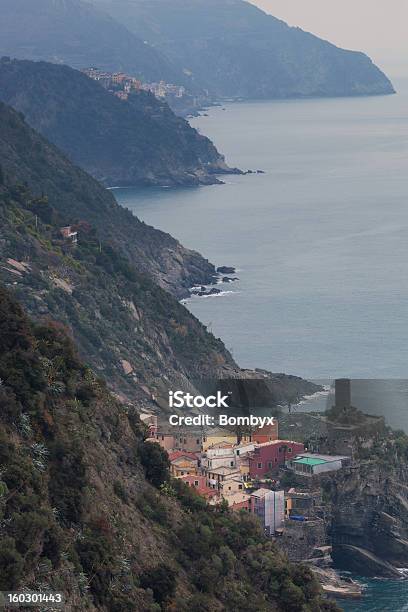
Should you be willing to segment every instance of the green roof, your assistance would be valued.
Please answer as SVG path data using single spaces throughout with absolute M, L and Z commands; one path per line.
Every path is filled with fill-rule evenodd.
M 302 464 L 315 466 L 313 465 L 319 465 L 327 463 L 327 461 L 322 459 L 313 458 L 307 457 L 303 457 L 305 458 L 295 459 L 293 463 Z

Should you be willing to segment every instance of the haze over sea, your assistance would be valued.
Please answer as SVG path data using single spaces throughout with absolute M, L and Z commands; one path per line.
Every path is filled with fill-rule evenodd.
M 131 209 L 143 220 L 174 235 L 186 246 L 196 249 L 218 265 L 234 265 L 241 281 L 225 286 L 228 293 L 221 297 L 191 298 L 186 306 L 217 335 L 221 337 L 241 365 L 288 372 L 311 378 L 346 376 L 365 378 L 408 377 L 408 83 L 396 83 L 400 93 L 394 96 L 239 103 L 214 108 L 190 122 L 212 139 L 230 164 L 244 169 L 263 170 L 265 174 L 226 177 L 226 185 L 195 188 L 163 189 L 115 189 L 117 201 Z
M 214 108 L 190 122 L 211 138 L 230 163 L 243 169 L 264 170 L 266 174 L 226 177 L 226 185 L 185 189 L 124 189 L 114 191 L 119 202 L 133 210 L 141 219 L 176 236 L 185 245 L 196 249 L 218 265 L 236 265 L 240 282 L 225 286 L 224 296 L 188 300 L 187 307 L 232 349 L 234 357 L 243 366 L 288 372 L 314 379 L 347 376 L 358 378 L 408 378 L 408 82 L 395 82 L 398 96 L 240 103 Z M 363 601 L 344 603 L 346 611 L 408 611 L 408 582 L 364 580 L 368 590 Z M 397 380 L 394 386 L 376 387 L 377 406 L 370 402 L 371 412 L 384 413 L 385 402 L 392 394 L 394 407 L 385 411 L 389 424 L 408 430 L 408 383 Z
M 212 138 L 229 162 L 242 168 L 261 169 L 267 173 L 226 177 L 226 185 L 181 189 L 114 190 L 118 200 L 147 222 L 178 237 L 184 245 L 198 249 L 213 262 L 237 266 L 240 282 L 224 285 L 224 296 L 188 299 L 187 306 L 225 342 L 241 365 L 293 373 L 316 380 L 345 376 L 363 379 L 408 378 L 408 117 L 408 82 L 397 83 L 398 96 L 241 103 L 214 108 L 191 123 Z M 401 380 L 373 385 L 353 383 L 353 395 L 361 409 L 382 415 L 386 406 L 388 424 L 408 431 L 408 381 Z M 303 409 L 326 409 L 325 397 L 306 403 Z

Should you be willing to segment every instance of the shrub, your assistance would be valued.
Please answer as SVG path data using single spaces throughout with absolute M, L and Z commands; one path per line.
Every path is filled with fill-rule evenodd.
M 83 500 L 83 492 L 86 482 L 86 471 L 83 459 L 83 452 L 78 443 L 74 441 L 67 443 L 60 441 L 51 446 L 50 462 L 51 464 L 51 471 L 49 483 L 49 490 L 51 502 L 59 511 L 62 522 L 67 524 L 79 522 L 82 516 Z
M 107 536 L 94 526 L 85 530 L 84 537 L 77 543 L 77 550 L 81 564 L 88 577 L 92 577 L 90 584 L 91 591 L 97 603 L 102 604 L 106 603 L 110 595 L 110 583 L 113 576 L 112 571 L 114 564 L 114 556 L 112 544 L 110 540 Z
M 12 590 L 18 587 L 23 573 L 24 561 L 22 556 L 17 551 L 15 547 L 15 539 L 8 537 L 1 539 L 0 546 L 0 590 Z
M 121 482 L 117 480 L 116 479 L 113 485 L 113 488 L 115 495 L 125 503 L 129 502 L 128 501 L 128 495 L 126 490 Z
M 154 486 L 158 488 L 170 479 L 169 470 L 170 464 L 167 452 L 156 443 L 146 442 L 142 442 L 139 446 L 139 454 L 140 460 L 144 469 L 146 479 Z
M 146 571 L 140 576 L 140 584 L 143 589 L 151 589 L 155 600 L 156 601 L 161 604 L 174 594 L 176 585 L 175 581 L 176 577 L 176 572 L 170 567 L 163 563 L 153 568 Z

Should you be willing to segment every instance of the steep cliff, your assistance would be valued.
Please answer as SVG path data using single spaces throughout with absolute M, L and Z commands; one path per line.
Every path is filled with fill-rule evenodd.
M 392 578 L 401 578 L 401 572 L 397 570 L 408 566 L 408 457 L 407 453 L 408 443 L 407 437 L 389 433 L 389 437 L 376 446 L 369 459 L 358 462 L 355 469 L 338 474 L 325 485 L 325 492 L 332 506 L 332 513 L 329 531 L 332 541 L 334 562 L 339 569 L 346 569 L 363 576 L 382 576 Z
M 215 273 L 215 267 L 197 253 L 184 248 L 168 234 L 154 229 L 139 220 L 129 211 L 119 206 L 111 193 L 87 174 L 76 166 L 55 147 L 28 126 L 21 115 L 0 102 L 0 162 L 10 184 L 25 183 L 29 186 L 35 196 L 47 195 L 50 204 L 68 222 L 86 221 L 96 228 L 99 238 L 117 249 L 124 257 L 141 271 L 148 273 L 157 283 L 178 297 L 186 297 L 190 286 L 209 283 Z
M 103 8 L 137 35 L 142 36 L 160 50 L 191 77 L 192 82 L 219 96 L 238 98 L 273 98 L 371 95 L 393 93 L 393 87 L 389 80 L 372 62 L 365 54 L 341 49 L 298 28 L 290 27 L 285 23 L 265 13 L 248 2 L 241 0 L 93 0 L 96 5 Z
M 152 94 L 142 91 L 133 92 L 127 100 L 120 100 L 97 83 L 79 72 L 68 67 L 43 62 L 11 61 L 3 58 L 0 62 L 0 99 L 24 114 L 26 121 L 46 138 L 65 152 L 70 159 L 107 186 L 166 185 L 198 185 L 218 182 L 214 174 L 230 171 L 224 160 L 210 140 L 200 134 L 183 119 L 175 116 L 166 103 L 158 101 Z
M 0 189 L 0 278 L 9 285 L 34 318 L 44 320 L 56 320 L 64 324 L 76 340 L 83 356 L 127 402 L 142 397 L 149 401 L 153 382 L 163 379 L 174 382 L 201 376 L 215 376 L 218 370 L 240 371 L 220 340 L 215 338 L 170 294 L 156 285 L 150 277 L 132 265 L 111 244 L 99 239 L 94 229 L 85 221 L 72 228 L 78 231 L 78 245 L 73 245 L 61 235 L 60 228 L 69 224 L 69 218 L 60 216 L 45 197 L 36 198 L 23 186 L 11 185 Z
M 193 282 L 206 282 L 214 272 L 214 267 L 196 253 L 186 250 L 173 238 L 142 223 L 129 212 L 119 207 L 111 194 L 89 176 L 74 166 L 56 149 L 27 126 L 17 112 L 0 103 L 0 157 L 3 165 L 0 174 L 0 278 L 13 290 L 35 320 L 55 320 L 64 324 L 75 338 L 83 358 L 99 372 L 124 401 L 149 400 L 157 379 L 175 385 L 197 378 L 258 376 L 239 369 L 221 341 L 213 336 L 171 293 L 182 296 Z M 272 378 L 277 400 L 314 392 L 317 387 L 298 378 L 282 376 Z M 66 225 L 79 234 L 76 245 L 62 235 L 61 230 Z
M 180 482 L 170 480 L 167 454 L 157 445 L 144 441 L 143 428 L 134 412 L 126 410 L 112 398 L 90 369 L 80 362 L 71 343 L 59 326 L 34 326 L 6 291 L 0 286 L 0 584 L 1 590 L 49 590 L 62 592 L 65 598 L 64 609 L 68 611 L 91 610 L 122 612 L 245 610 L 251 612 L 328 612 L 337 610 L 336 605 L 322 599 L 320 589 L 311 572 L 305 567 L 292 565 L 263 534 L 258 523 L 248 515 L 233 515 L 224 509 L 217 511 Z

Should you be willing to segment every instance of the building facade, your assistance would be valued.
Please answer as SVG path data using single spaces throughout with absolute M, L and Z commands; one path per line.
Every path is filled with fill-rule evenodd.
M 283 529 L 285 516 L 285 504 L 284 491 L 272 491 L 268 489 L 261 488 L 251 494 L 250 511 L 259 518 L 267 534 L 272 535 Z
M 290 459 L 295 457 L 305 449 L 303 443 L 285 440 L 277 440 L 257 445 L 254 449 L 249 458 L 249 474 L 251 478 L 264 478 L 268 475 L 270 475 Z
M 287 462 L 287 467 L 296 474 L 310 477 L 333 471 L 337 471 L 350 464 L 350 457 L 341 455 L 326 455 L 307 453 L 301 453 Z

